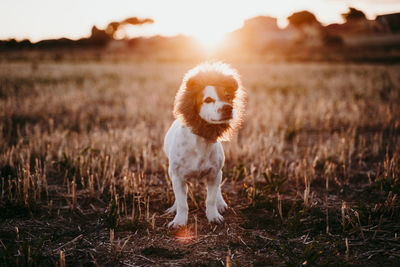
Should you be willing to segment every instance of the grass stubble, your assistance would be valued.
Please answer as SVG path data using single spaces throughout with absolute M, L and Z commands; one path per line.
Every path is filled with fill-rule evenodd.
M 202 265 L 206 266 L 315 265 L 397 265 L 400 261 L 399 219 L 400 165 L 400 67 L 395 65 L 334 64 L 314 63 L 249 63 L 235 64 L 249 93 L 247 117 L 243 127 L 230 143 L 223 143 L 226 156 L 224 171 L 223 194 L 230 208 L 224 215 L 225 221 L 222 225 L 207 224 L 204 210 L 205 190 L 202 181 L 191 181 L 188 194 L 190 210 L 188 227 L 178 230 L 168 229 L 167 224 L 173 217 L 164 213 L 174 200 L 162 147 L 163 137 L 172 120 L 172 104 L 183 75 L 194 64 L 159 62 L 44 62 L 34 67 L 28 60 L 0 63 L 0 172 L 1 184 L 0 207 L 0 265 L 20 266 L 117 265 Z

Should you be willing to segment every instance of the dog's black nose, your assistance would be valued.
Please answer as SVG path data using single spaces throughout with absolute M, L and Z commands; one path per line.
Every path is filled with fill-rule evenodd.
M 227 120 L 232 118 L 232 113 L 233 107 L 230 105 L 224 105 L 223 107 L 219 109 L 219 111 L 221 114 L 221 120 Z

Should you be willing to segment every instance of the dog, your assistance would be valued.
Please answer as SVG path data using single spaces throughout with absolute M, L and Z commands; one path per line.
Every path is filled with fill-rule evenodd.
M 170 213 L 176 212 L 174 219 L 169 223 L 169 227 L 179 227 L 187 224 L 188 216 L 187 191 L 186 182 L 190 179 L 205 179 L 207 183 L 206 215 L 209 222 L 221 223 L 223 219 L 220 213 L 226 209 L 227 205 L 222 196 L 220 185 L 222 178 L 222 169 L 225 158 L 223 148 L 220 141 L 229 141 L 232 135 L 239 127 L 243 119 L 246 94 L 236 70 L 224 63 L 218 62 L 207 62 L 199 65 L 187 72 L 176 95 L 174 105 L 174 112 L 175 120 L 166 134 L 164 142 L 164 150 L 169 162 L 168 173 L 171 179 L 175 198 L 174 204 L 165 212 Z

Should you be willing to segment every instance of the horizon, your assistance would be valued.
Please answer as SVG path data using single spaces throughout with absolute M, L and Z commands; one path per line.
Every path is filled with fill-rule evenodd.
M 307 10 L 313 13 L 322 24 L 342 23 L 341 14 L 347 12 L 349 7 L 354 7 L 364 12 L 368 19 L 374 19 L 377 15 L 400 12 L 400 2 L 393 0 L 376 1 L 370 0 L 349 0 L 345 1 L 333 0 L 281 0 L 278 5 L 255 0 L 250 2 L 240 1 L 231 2 L 226 0 L 215 2 L 208 0 L 201 2 L 172 0 L 167 2 L 154 0 L 143 2 L 123 0 L 118 0 L 111 4 L 104 1 L 89 1 L 81 2 L 77 0 L 57 2 L 48 0 L 41 0 L 33 2 L 25 0 L 5 2 L 0 12 L 0 39 L 15 39 L 19 40 L 28 39 L 33 42 L 48 39 L 56 39 L 61 38 L 78 39 L 90 36 L 93 25 L 102 30 L 112 21 L 120 21 L 128 17 L 149 18 L 154 20 L 154 24 L 146 24 L 139 26 L 129 26 L 119 34 L 118 38 L 148 37 L 158 35 L 167 36 L 175 36 L 181 34 L 197 38 L 206 42 L 213 42 L 227 33 L 242 27 L 245 20 L 257 16 L 268 16 L 277 18 L 278 26 L 282 28 L 287 25 L 287 17 L 295 12 Z

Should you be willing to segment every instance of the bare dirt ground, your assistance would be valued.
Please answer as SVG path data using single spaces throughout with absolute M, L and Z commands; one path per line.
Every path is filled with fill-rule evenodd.
M 17 60 L 0 62 L 0 266 L 158 266 L 162 265 L 183 266 L 317 266 L 321 265 L 338 266 L 400 266 L 400 225 L 398 196 L 400 192 L 400 65 L 300 63 L 252 63 L 232 64 L 238 69 L 249 95 L 246 120 L 243 127 L 230 143 L 223 143 L 226 156 L 222 191 L 230 208 L 224 214 L 224 223 L 217 225 L 208 223 L 205 216 L 205 189 L 202 181 L 191 181 L 189 188 L 189 225 L 181 229 L 168 229 L 167 224 L 174 217 L 163 213 L 175 200 L 167 173 L 167 161 L 162 150 L 163 137 L 173 120 L 172 109 L 174 96 L 184 74 L 195 63 L 84 61 L 38 61 Z

